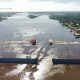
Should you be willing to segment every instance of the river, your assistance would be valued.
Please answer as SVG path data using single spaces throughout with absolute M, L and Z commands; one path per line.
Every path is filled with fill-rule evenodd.
M 46 77 L 48 77 L 52 76 L 57 73 L 65 74 L 64 73 L 65 69 L 65 65 L 53 65 L 52 60 L 52 58 L 80 58 L 80 53 L 79 55 L 80 49 L 80 45 L 63 45 L 59 44 L 50 46 L 48 42 L 49 39 L 57 40 L 62 41 L 74 41 L 78 40 L 74 37 L 73 33 L 70 32 L 70 29 L 67 28 L 63 26 L 58 22 L 60 21 L 55 20 L 51 20 L 48 15 L 41 15 L 33 19 L 28 18 L 29 13 L 19 13 L 7 18 L 9 18 L 0 22 L 0 40 L 28 40 L 34 38 L 37 40 L 37 45 L 34 46 L 29 44 L 0 44 L 0 57 L 13 57 L 26 58 L 27 55 L 30 54 L 32 58 L 33 57 L 38 57 L 39 59 L 39 64 L 34 68 L 29 68 L 28 69 L 27 64 L 0 64 L 0 79 L 3 80 L 46 80 Z M 52 80 L 54 79 L 49 79 Z M 76 52 L 76 56 L 75 54 Z

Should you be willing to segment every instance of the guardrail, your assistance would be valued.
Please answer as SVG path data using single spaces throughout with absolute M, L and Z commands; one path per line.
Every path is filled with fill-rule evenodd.
M 80 66 L 80 59 L 52 59 L 53 64 L 74 64 L 72 65 L 76 64 L 79 64 Z
M 0 63 L 11 63 L 24 64 L 33 64 L 38 65 L 38 58 L 31 59 L 29 58 L 0 58 Z M 67 64 L 78 65 L 76 64 L 80 65 L 80 59 L 52 59 L 52 63 L 56 65 L 59 64 Z
M 12 63 L 25 64 L 34 64 L 38 65 L 38 58 L 31 59 L 29 58 L 0 58 L 0 63 Z

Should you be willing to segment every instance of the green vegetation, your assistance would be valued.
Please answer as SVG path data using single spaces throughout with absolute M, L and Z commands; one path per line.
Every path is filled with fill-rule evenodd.
M 61 15 L 50 15 L 49 18 L 50 19 L 58 20 L 62 25 L 67 27 L 71 29 L 71 31 L 72 31 L 77 34 L 78 34 L 79 37 L 80 33 L 80 14 L 78 13 L 72 14 L 74 13 L 69 14 L 71 13 L 66 13 L 65 15 L 65 13 Z
M 7 18 L 7 17 L 11 17 L 13 15 L 17 14 L 19 12 L 0 12 L 0 21 L 8 19 Z
M 39 16 L 33 15 L 28 15 L 29 18 L 33 19 L 38 17 Z
M 0 17 L 0 21 L 7 19 L 7 18 Z
M 0 12 L 0 17 L 11 17 L 13 15 L 17 14 L 19 12 Z

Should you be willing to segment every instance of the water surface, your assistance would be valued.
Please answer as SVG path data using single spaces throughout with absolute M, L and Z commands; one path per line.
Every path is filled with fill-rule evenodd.
M 76 40 L 73 34 L 73 33 L 70 32 L 70 29 L 66 29 L 68 28 L 62 26 L 57 20 L 53 20 L 49 19 L 48 15 L 42 15 L 37 17 L 33 19 L 28 18 L 28 14 L 30 13 L 18 13 L 18 14 L 11 16 L 13 17 L 8 17 L 8 19 L 1 22 L 0 23 L 0 40 L 25 40 L 33 38 L 36 38 L 37 40 L 37 45 L 34 46 L 29 44 L 0 44 L 0 57 L 13 57 L 26 58 L 26 56 L 30 54 L 32 58 L 37 57 L 39 58 L 39 64 L 34 68 L 29 68 L 28 69 L 27 64 L 0 64 L 1 68 L 0 66 L 1 75 L 0 73 L 0 79 L 5 80 L 24 80 L 45 80 L 46 77 L 48 77 L 52 76 L 57 73 L 64 74 L 65 69 L 66 69 L 64 65 L 53 65 L 52 60 L 52 58 L 80 58 L 80 45 L 67 45 L 69 44 L 64 45 L 56 44 L 58 45 L 53 44 L 51 47 L 48 43 L 49 38 L 50 39 L 63 41 L 61 40 L 70 41 Z M 51 80 L 53 80 L 52 78 Z

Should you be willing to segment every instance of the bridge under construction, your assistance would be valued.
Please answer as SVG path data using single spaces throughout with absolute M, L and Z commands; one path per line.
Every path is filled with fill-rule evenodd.
M 33 64 L 38 65 L 38 58 L 32 58 L 34 59 L 30 58 L 0 58 L 0 63 L 14 63 L 27 64 Z M 53 57 L 52 62 L 54 64 L 80 64 L 80 59 L 54 59 Z M 69 44 L 76 45 L 76 44 L 80 45 L 80 42 L 78 41 L 60 41 L 50 40 L 52 41 L 47 41 L 46 45 L 47 44 L 53 43 L 50 45 L 54 44 L 52 45 L 57 44 L 68 45 Z M 34 44 L 35 40 L 33 41 L 27 41 L 29 40 L 23 41 L 14 41 L 8 40 L 6 41 L 0 41 L 0 44 L 33 44 L 34 46 L 33 42 Z M 36 40 L 37 43 L 35 45 L 38 43 Z
M 9 40 L 5 41 L 0 41 L 0 44 L 30 44 L 31 42 L 27 40 L 28 41 L 14 41 Z M 52 43 L 55 44 L 80 44 L 80 41 L 57 41 L 53 40 Z

